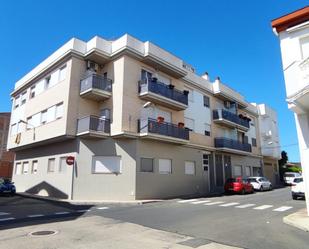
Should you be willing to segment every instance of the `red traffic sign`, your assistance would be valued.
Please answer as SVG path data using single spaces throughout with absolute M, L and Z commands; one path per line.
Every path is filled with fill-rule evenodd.
M 72 156 L 68 156 L 66 159 L 67 166 L 68 165 L 73 165 L 75 160 L 76 159 Z

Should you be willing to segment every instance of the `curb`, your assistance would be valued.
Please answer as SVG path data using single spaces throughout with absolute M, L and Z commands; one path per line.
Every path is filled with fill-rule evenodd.
M 301 209 L 296 212 L 283 217 L 283 222 L 286 224 L 307 232 L 309 232 L 309 216 L 307 216 L 307 214 L 306 209 Z
M 300 225 L 300 224 L 293 221 L 291 221 L 291 219 L 287 216 L 285 217 L 283 217 L 283 222 L 286 224 L 294 227 L 304 231 L 307 232 L 309 232 L 309 229 L 307 227 Z

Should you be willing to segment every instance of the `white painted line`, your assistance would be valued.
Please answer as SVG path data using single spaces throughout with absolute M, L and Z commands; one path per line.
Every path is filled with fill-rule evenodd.
M 28 215 L 27 217 L 31 218 L 42 217 L 45 215 L 41 214 L 35 214 L 33 215 Z
M 187 199 L 189 200 L 183 200 L 177 202 L 179 203 L 185 203 L 197 201 L 199 199 Z
M 273 207 L 273 205 L 261 205 L 263 206 L 259 206 L 252 209 L 258 210 L 262 210 Z
M 61 215 L 68 214 L 71 212 L 67 212 L 63 211 L 65 212 L 56 212 L 53 214 L 57 215 Z
M 211 202 L 210 200 L 205 200 L 201 201 L 191 202 L 191 204 L 196 204 L 194 205 L 198 204 L 201 204 Z
M 99 207 L 96 209 L 101 210 L 105 210 L 110 208 L 108 207 Z
M 8 218 L 4 218 L 0 219 L 0 222 L 5 221 L 14 220 L 16 218 L 10 217 Z
M 90 209 L 87 209 L 83 210 L 76 210 L 76 212 L 82 213 L 92 211 Z
M 234 202 L 230 203 L 219 205 L 222 207 L 226 207 L 238 205 L 240 203 Z
M 0 211 L 0 216 L 3 215 L 9 215 L 11 213 L 1 212 Z
M 254 206 L 257 204 L 243 204 L 245 205 L 241 205 L 234 207 L 237 208 L 245 208 Z
M 282 207 L 275 209 L 272 211 L 282 212 L 286 211 L 294 207 L 288 206 L 282 206 Z
M 214 202 L 203 204 L 209 206 L 211 205 L 214 205 L 223 203 L 225 202 L 219 201 L 218 202 Z

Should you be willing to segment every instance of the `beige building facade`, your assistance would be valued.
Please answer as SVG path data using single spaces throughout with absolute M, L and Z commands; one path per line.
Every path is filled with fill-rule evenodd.
M 258 107 L 246 101 L 242 95 L 222 83 L 219 78 L 212 82 L 207 74 L 198 77 L 194 68 L 170 53 L 149 42 L 142 42 L 129 35 L 125 35 L 116 40 L 110 41 L 96 37 L 87 42 L 73 38 L 16 83 L 12 96 L 12 113 L 8 143 L 8 148 L 16 153 L 13 177 L 18 191 L 67 199 L 84 200 L 127 200 L 165 198 L 194 195 L 204 195 L 222 191 L 225 180 L 230 177 L 262 175 L 264 170 L 264 158 L 261 137 L 261 121 Z M 75 160 L 73 167 L 65 162 L 68 156 L 73 156 Z M 277 157 L 270 157 L 271 162 L 275 164 Z

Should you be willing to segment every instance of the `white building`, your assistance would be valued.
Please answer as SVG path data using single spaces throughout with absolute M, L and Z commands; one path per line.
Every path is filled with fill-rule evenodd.
M 302 168 L 306 189 L 306 196 L 309 196 L 309 132 L 309 6 L 284 16 L 278 18 L 272 21 L 272 26 L 276 35 L 278 35 L 280 42 L 283 68 L 285 80 L 287 99 L 288 106 L 295 114 L 295 118 L 298 136 Z M 306 200 L 308 214 L 309 216 L 309 197 Z

